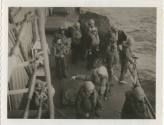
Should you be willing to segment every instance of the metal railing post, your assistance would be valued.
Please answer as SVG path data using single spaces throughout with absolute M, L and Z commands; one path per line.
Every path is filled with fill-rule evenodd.
M 45 33 L 45 17 L 46 19 L 45 13 L 45 9 L 43 8 L 39 8 L 36 10 L 38 17 L 38 29 L 41 43 L 42 51 L 43 49 L 44 63 L 44 68 L 46 76 L 46 80 L 48 85 L 48 100 L 49 108 L 50 118 L 53 119 L 54 117 L 54 110 L 53 95 L 52 91 L 51 78 L 49 63 L 48 51 Z

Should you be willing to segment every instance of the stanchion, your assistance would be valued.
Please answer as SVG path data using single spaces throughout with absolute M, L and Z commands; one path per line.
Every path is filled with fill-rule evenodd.
M 132 75 L 134 81 L 133 86 L 135 86 L 136 85 L 141 87 L 142 88 L 141 84 L 141 80 L 139 76 L 139 74 L 137 68 L 136 62 L 136 58 L 134 59 L 133 68 L 134 70 L 133 71 L 128 67 L 131 75 Z M 148 106 L 152 116 L 153 116 L 154 119 L 155 117 L 155 115 L 154 110 L 148 99 L 146 95 L 145 96 L 145 101 Z M 137 83 L 137 81 L 138 81 L 138 82 Z
M 23 118 L 26 119 L 27 119 L 29 115 L 30 103 L 35 89 L 36 79 L 36 72 L 37 68 L 35 65 L 34 71 L 31 82 L 31 85 L 29 91 L 27 104 L 25 110 Z
M 41 43 L 42 51 L 43 49 L 44 61 L 44 68 L 46 76 L 46 80 L 48 85 L 48 100 L 49 108 L 50 118 L 53 119 L 54 117 L 54 110 L 53 97 L 52 88 L 51 81 L 51 77 L 49 64 L 49 60 L 47 46 L 46 38 L 45 33 L 45 9 L 43 8 L 39 8 L 36 10 L 38 17 L 38 29 Z

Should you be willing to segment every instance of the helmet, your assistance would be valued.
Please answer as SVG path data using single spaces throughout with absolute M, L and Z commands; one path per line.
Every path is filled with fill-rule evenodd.
M 84 84 L 85 89 L 90 91 L 95 89 L 95 85 L 90 81 L 86 81 Z
M 95 23 L 96 22 L 92 19 L 90 19 L 89 22 L 90 25 L 94 25 Z
M 135 87 L 133 92 L 134 92 L 135 97 L 139 100 L 143 100 L 145 96 L 144 90 L 139 86 Z

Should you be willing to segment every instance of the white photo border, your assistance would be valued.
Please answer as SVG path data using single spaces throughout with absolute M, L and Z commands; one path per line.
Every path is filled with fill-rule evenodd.
M 48 124 L 65 125 L 65 124 L 69 125 L 73 125 L 77 124 L 81 125 L 86 124 L 91 124 L 98 125 L 102 124 L 121 125 L 119 124 L 125 125 L 129 124 L 130 125 L 161 125 L 162 123 L 162 117 L 163 113 L 162 102 L 163 95 L 162 88 L 163 87 L 162 82 L 162 62 L 163 64 L 162 48 L 164 44 L 162 42 L 162 25 L 162 1 L 160 0 L 139 0 L 135 1 L 129 0 L 69 0 L 71 1 L 65 0 L 57 0 L 59 1 L 51 0 L 3 0 L 2 3 L 1 14 L 2 12 L 2 40 L 0 52 L 1 52 L 1 75 L 1 109 L 1 124 L 4 125 L 20 125 L 18 124 L 26 125 L 33 124 L 38 125 L 36 124 L 43 125 Z M 7 84 L 8 59 L 8 26 L 8 7 L 67 7 L 65 6 L 70 7 L 156 7 L 157 13 L 157 18 L 156 51 L 156 119 L 146 120 L 125 120 L 119 119 L 91 120 L 69 120 L 49 119 L 37 119 L 33 120 L 29 119 L 7 119 Z

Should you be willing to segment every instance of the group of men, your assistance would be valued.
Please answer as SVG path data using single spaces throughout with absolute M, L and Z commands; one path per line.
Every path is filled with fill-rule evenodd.
M 133 41 L 134 40 L 123 31 L 116 28 L 117 27 L 111 26 L 111 27 L 106 35 L 106 41 L 102 41 L 100 40 L 98 28 L 97 28 L 94 19 L 89 19 L 87 25 L 87 37 L 89 38 L 87 42 L 87 48 L 84 49 L 82 38 L 83 36 L 81 29 L 80 23 L 76 22 L 71 28 L 67 29 L 60 27 L 59 34 L 55 35 L 54 44 L 53 49 L 54 47 L 54 54 L 56 58 L 56 65 L 57 73 L 61 79 L 67 77 L 65 60 L 67 55 L 71 54 L 73 64 L 76 64 L 80 59 L 84 57 L 87 61 L 87 68 L 92 70 L 89 75 L 83 74 L 79 74 L 71 77 L 74 80 L 84 80 L 84 84 L 80 88 L 76 98 L 76 110 L 77 118 L 92 118 L 99 117 L 98 111 L 103 110 L 102 100 L 107 100 L 110 93 L 110 88 L 113 83 L 112 81 L 112 77 L 118 80 L 120 84 L 124 84 L 128 83 L 124 80 L 127 72 L 129 68 L 129 65 L 133 65 L 135 63 L 131 48 Z M 114 66 L 118 64 L 119 62 L 121 66 L 121 71 L 119 81 L 114 74 Z M 101 50 L 99 45 L 105 42 L 105 47 Z M 105 51 L 105 54 L 101 54 L 102 51 Z M 65 37 L 69 35 L 69 38 Z

